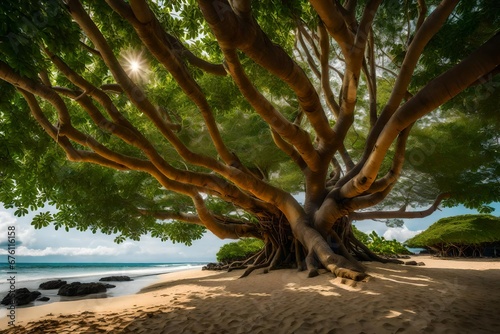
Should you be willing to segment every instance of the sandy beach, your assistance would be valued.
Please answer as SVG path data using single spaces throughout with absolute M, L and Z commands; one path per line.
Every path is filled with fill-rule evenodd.
M 413 260 L 425 262 L 425 266 L 409 266 L 392 264 L 366 263 L 370 277 L 367 282 L 346 282 L 327 273 L 314 278 L 306 278 L 306 273 L 293 270 L 279 270 L 264 274 L 258 270 L 245 279 L 237 279 L 243 271 L 227 272 L 202 271 L 198 269 L 163 275 L 157 283 L 134 295 L 102 299 L 92 299 L 55 303 L 16 310 L 16 328 L 9 327 L 7 317 L 0 318 L 0 332 L 5 333 L 148 333 L 402 333 L 497 333 L 500 326 L 500 261 L 496 259 L 443 259 L 419 256 Z

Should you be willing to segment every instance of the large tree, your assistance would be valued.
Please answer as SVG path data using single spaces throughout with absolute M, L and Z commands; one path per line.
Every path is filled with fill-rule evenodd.
M 356 219 L 419 217 L 431 213 L 444 198 L 488 211 L 487 203 L 500 200 L 499 188 L 497 71 L 500 60 L 499 10 L 495 0 L 473 1 L 353 1 L 326 0 L 316 1 L 184 0 L 174 1 L 116 0 L 98 1 L 57 0 L 21 1 L 0 4 L 1 154 L 2 159 L 0 201 L 9 207 L 17 207 L 20 215 L 50 202 L 60 211 L 38 214 L 33 225 L 98 230 L 136 239 L 143 234 L 190 243 L 207 229 L 220 238 L 256 237 L 265 241 L 265 249 L 251 260 L 247 274 L 256 268 L 295 265 L 315 276 L 320 265 L 337 276 L 359 280 L 366 276 L 357 259 L 380 259 L 355 238 L 350 224 Z M 407 207 L 430 204 L 425 211 L 407 211 Z M 292 194 L 298 192 L 306 194 L 302 204 Z M 473 184 L 478 193 L 468 191 Z

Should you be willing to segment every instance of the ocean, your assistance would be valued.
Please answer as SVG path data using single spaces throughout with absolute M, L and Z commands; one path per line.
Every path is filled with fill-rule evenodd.
M 154 283 L 158 280 L 158 275 L 192 269 L 200 269 L 207 263 L 196 263 L 191 262 L 187 263 L 17 263 L 14 270 L 9 269 L 6 264 L 0 268 L 0 300 L 7 295 L 11 285 L 9 279 L 15 275 L 15 288 L 26 288 L 39 291 L 45 296 L 51 299 L 47 302 L 36 301 L 26 306 L 33 306 L 42 305 L 53 302 L 92 298 L 106 298 L 134 294 L 140 291 L 142 288 Z M 116 285 L 116 287 L 108 289 L 106 293 L 97 294 L 79 297 L 66 297 L 57 295 L 58 290 L 42 290 L 38 289 L 40 284 L 47 281 L 60 279 L 65 280 L 69 283 L 76 282 L 86 283 L 93 282 L 98 282 L 100 278 L 108 276 L 116 276 L 116 275 L 132 277 L 133 281 L 119 282 L 102 282 Z

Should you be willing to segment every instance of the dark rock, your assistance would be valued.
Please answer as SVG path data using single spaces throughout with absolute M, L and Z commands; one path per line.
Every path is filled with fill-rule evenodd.
M 38 301 L 45 301 L 43 302 L 48 301 L 51 299 L 48 297 L 41 297 L 36 300 Z
M 40 284 L 39 289 L 46 290 L 54 289 L 58 289 L 63 286 L 67 284 L 67 281 L 57 280 L 54 280 L 46 282 Z
M 104 285 L 107 289 L 111 288 L 115 288 L 117 286 L 110 284 L 104 284 Z
M 417 266 L 425 266 L 425 263 L 423 262 L 419 262 L 418 261 Z
M 32 301 L 38 298 L 41 294 L 39 291 L 31 291 L 30 294 L 31 301 Z
M 207 265 L 202 267 L 202 270 L 221 270 L 221 264 L 213 263 L 208 263 Z
M 37 291 L 30 291 L 26 288 L 20 288 L 13 291 L 15 292 L 10 292 L 4 297 L 0 303 L 4 305 L 9 305 L 13 303 L 17 306 L 25 305 L 30 303 L 36 299 L 41 295 L 41 293 Z
M 110 276 L 108 277 L 104 277 L 99 280 L 100 281 L 131 281 L 132 279 L 128 276 Z
M 405 265 L 409 265 L 416 266 L 417 264 L 417 262 L 415 261 L 407 261 L 406 260 Z
M 78 296 L 96 293 L 106 292 L 106 286 L 101 283 L 86 283 L 74 282 L 63 286 L 58 290 L 58 295 L 65 296 Z

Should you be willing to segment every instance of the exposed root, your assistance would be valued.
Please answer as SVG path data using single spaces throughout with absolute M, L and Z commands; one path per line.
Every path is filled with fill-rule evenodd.
M 311 268 L 313 269 L 309 269 L 308 275 L 308 279 L 309 278 L 315 277 L 319 275 L 318 269 L 316 268 Z
M 306 257 L 305 261 L 308 272 L 308 277 L 314 277 L 319 275 L 318 271 L 318 267 L 316 259 L 313 251 L 310 251 Z
M 300 271 L 307 270 L 307 277 L 314 277 L 319 275 L 319 269 L 323 268 L 340 278 L 353 281 L 362 281 L 369 277 L 360 261 L 376 261 L 384 263 L 404 263 L 400 260 L 384 258 L 374 253 L 366 246 L 354 237 L 349 219 L 342 219 L 327 233 L 325 239 L 319 239 L 311 244 L 316 245 L 326 242 L 320 248 L 308 249 L 297 239 L 293 235 L 289 225 L 281 220 L 277 222 L 266 221 L 262 223 L 263 230 L 262 234 L 265 244 L 263 249 L 246 260 L 235 262 L 225 267 L 230 271 L 238 269 L 246 269 L 240 278 L 246 277 L 258 269 L 264 269 L 264 273 L 281 268 L 296 268 Z
M 364 266 L 354 257 L 344 244 L 342 240 L 335 231 L 331 230 L 330 232 L 330 236 L 335 240 L 338 245 L 339 253 L 356 266 L 356 269 L 363 271 L 365 270 Z
M 298 271 L 302 271 L 306 270 L 306 264 L 304 263 L 302 254 L 303 252 L 303 248 L 300 242 L 296 239 L 294 239 L 294 242 L 293 247 L 294 245 L 295 260 L 297 264 L 297 269 Z
M 254 270 L 267 267 L 269 266 L 269 262 L 265 263 L 259 265 L 256 265 L 248 267 L 245 271 L 240 277 L 241 278 L 243 278 L 251 274 Z
M 342 268 L 337 268 L 332 271 L 332 272 L 335 276 L 343 278 L 347 278 L 356 281 L 360 281 L 364 279 L 369 275 L 363 272 L 358 272 L 353 270 Z

